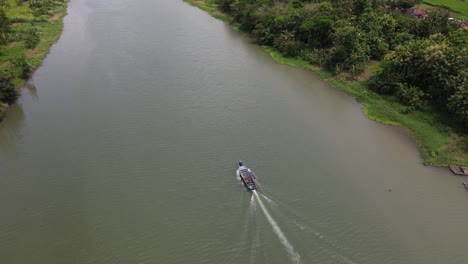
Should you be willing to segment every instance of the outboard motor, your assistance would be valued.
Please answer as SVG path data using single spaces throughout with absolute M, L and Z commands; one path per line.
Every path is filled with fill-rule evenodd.
M 238 163 L 239 165 L 240 166 L 244 166 L 242 159 L 241 161 L 240 159 Z

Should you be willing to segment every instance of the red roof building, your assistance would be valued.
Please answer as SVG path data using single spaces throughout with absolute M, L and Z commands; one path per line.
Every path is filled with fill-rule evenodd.
M 416 9 L 408 9 L 406 13 L 409 15 L 412 15 L 420 19 L 426 18 L 428 16 L 428 12 L 426 10 L 418 8 L 414 8 Z

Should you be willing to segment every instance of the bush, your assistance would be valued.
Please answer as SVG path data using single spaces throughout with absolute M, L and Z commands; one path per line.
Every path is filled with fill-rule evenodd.
M 394 76 L 390 69 L 386 68 L 379 74 L 373 76 L 369 79 L 368 84 L 369 89 L 370 89 L 380 94 L 385 94 L 390 95 L 395 94 L 398 90 L 401 84 L 399 81 L 399 79 Z
M 468 83 L 464 83 L 464 85 L 457 87 L 456 92 L 452 95 L 449 98 L 447 107 L 455 116 L 458 121 L 467 129 L 468 129 Z
M 316 49 L 310 50 L 306 49 L 301 51 L 300 57 L 305 60 L 312 64 L 322 66 L 325 64 L 328 59 L 328 53 L 323 49 Z
M 35 27 L 28 29 L 24 38 L 24 41 L 25 45 L 28 49 L 32 49 L 36 47 L 40 40 L 40 39 L 37 28 L 33 28 Z
M 460 148 L 463 152 L 468 153 L 468 135 L 466 135 L 460 139 L 458 143 L 458 147 L 460 147 Z
M 423 99 L 425 95 L 423 91 L 419 90 L 417 87 L 405 84 L 399 83 L 399 89 L 397 93 L 398 96 L 401 102 L 409 107 L 411 110 L 422 109 L 424 103 Z
M 26 60 L 26 56 L 24 54 L 20 54 L 15 56 L 11 59 L 10 58 L 11 63 L 15 66 L 21 66 Z
M 278 47 L 286 57 L 296 57 L 300 55 L 303 48 L 304 48 L 304 44 L 302 42 L 296 41 L 288 41 L 284 43 L 283 44 L 282 46 Z
M 25 60 L 21 66 L 21 75 L 20 77 L 25 80 L 27 80 L 31 75 L 32 71 L 30 65 Z
M 17 94 L 14 86 L 12 82 L 11 83 L 11 79 L 3 75 L 0 75 L 0 101 L 8 103 L 12 102 L 17 99 Z

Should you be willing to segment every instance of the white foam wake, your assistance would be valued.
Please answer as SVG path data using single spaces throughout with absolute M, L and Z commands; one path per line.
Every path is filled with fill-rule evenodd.
M 272 199 L 271 199 L 265 195 L 263 194 L 259 194 L 265 199 L 266 199 L 269 204 L 277 205 L 276 204 Z
M 292 245 L 286 237 L 276 222 L 270 214 L 266 208 L 255 190 L 253 190 L 253 193 L 259 204 L 261 209 L 266 217 L 271 226 L 272 226 L 273 230 L 287 251 L 290 256 L 293 263 L 297 264 L 301 263 L 300 255 L 296 252 Z

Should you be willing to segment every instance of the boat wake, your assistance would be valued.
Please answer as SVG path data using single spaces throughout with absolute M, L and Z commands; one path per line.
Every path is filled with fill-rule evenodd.
M 264 194 L 260 194 L 269 204 L 273 205 L 277 205 L 274 201 L 265 195 Z
M 255 199 L 254 196 L 251 196 L 250 205 L 251 212 L 255 211 L 256 207 Z
M 293 262 L 293 263 L 297 264 L 301 263 L 301 259 L 299 254 L 297 253 L 292 245 L 286 237 L 276 222 L 270 214 L 263 203 L 255 189 L 252 192 L 255 197 L 257 201 L 259 206 L 266 217 L 268 221 L 272 227 L 274 232 L 290 256 L 290 257 Z

